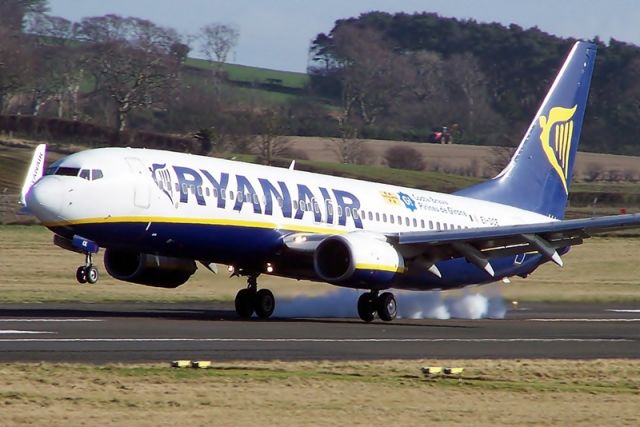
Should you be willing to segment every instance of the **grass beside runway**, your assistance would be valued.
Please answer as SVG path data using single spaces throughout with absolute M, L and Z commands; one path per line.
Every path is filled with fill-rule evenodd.
M 177 289 L 154 288 L 117 281 L 108 276 L 102 263 L 102 252 L 95 258 L 102 274 L 98 285 L 80 285 L 75 282 L 75 270 L 83 261 L 82 255 L 62 250 L 52 244 L 52 233 L 40 226 L 0 226 L 0 303 L 43 302 L 106 302 L 133 301 L 156 302 L 185 302 L 232 301 L 238 289 L 245 287 L 245 278 L 230 278 L 224 267 L 215 275 L 201 267 L 188 283 Z M 543 266 L 527 279 L 514 278 L 513 283 L 502 287 L 502 294 L 509 300 L 525 301 L 602 302 L 640 302 L 640 265 L 637 254 L 640 249 L 640 237 L 605 237 L 588 239 L 584 244 L 573 248 L 564 258 L 565 265 L 562 269 L 551 263 Z M 337 288 L 330 285 L 265 276 L 260 277 L 260 285 L 272 289 L 277 297 L 288 297 L 301 294 L 314 295 L 326 293 Z
M 483 426 L 510 425 L 574 425 L 578 426 L 635 425 L 640 417 L 640 360 L 596 360 L 592 361 L 540 360 L 505 361 L 482 360 L 438 361 L 415 361 L 343 362 L 242 362 L 214 364 L 212 370 L 172 369 L 165 365 L 111 365 L 13 364 L 0 367 L 0 426 L 36 425 L 47 419 L 47 425 L 249 425 L 313 426 L 322 425 L 468 425 Z M 464 366 L 465 370 L 461 378 L 424 379 L 419 369 L 424 365 Z

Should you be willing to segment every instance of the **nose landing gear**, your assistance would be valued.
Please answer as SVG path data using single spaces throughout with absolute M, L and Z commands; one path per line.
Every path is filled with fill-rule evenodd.
M 99 273 L 97 268 L 93 265 L 92 258 L 92 253 L 88 252 L 85 255 L 85 264 L 77 268 L 76 273 L 76 278 L 78 282 L 82 284 L 87 283 L 93 284 L 97 283 L 99 277 Z
M 391 321 L 395 319 L 397 315 L 397 304 L 394 295 L 389 292 L 385 292 L 378 296 L 378 291 L 371 291 L 360 296 L 358 300 L 358 314 L 361 319 L 366 322 L 370 322 L 374 320 L 376 312 L 382 321 Z
M 250 318 L 254 312 L 260 319 L 267 319 L 272 315 L 275 308 L 275 298 L 273 294 L 270 290 L 266 289 L 257 290 L 257 275 L 249 275 L 247 288 L 240 290 L 237 294 L 235 300 L 235 309 L 239 317 L 246 319 Z

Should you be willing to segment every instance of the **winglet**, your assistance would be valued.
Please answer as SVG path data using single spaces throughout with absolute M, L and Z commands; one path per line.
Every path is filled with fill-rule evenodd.
M 290 170 L 294 170 L 295 166 L 295 159 L 293 160 L 292 161 L 288 169 Z
M 22 187 L 19 202 L 22 206 L 26 206 L 26 196 L 31 188 L 43 175 L 46 153 L 46 144 L 40 144 L 35 148 L 31 162 Z

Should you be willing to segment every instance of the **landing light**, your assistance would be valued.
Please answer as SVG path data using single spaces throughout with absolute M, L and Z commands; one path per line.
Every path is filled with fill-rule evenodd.
M 272 264 L 271 263 L 267 263 L 266 266 L 266 272 L 268 273 L 272 273 L 274 270 L 274 268 Z
M 233 265 L 229 265 L 227 268 L 228 272 L 230 273 L 234 273 L 235 269 L 235 268 Z

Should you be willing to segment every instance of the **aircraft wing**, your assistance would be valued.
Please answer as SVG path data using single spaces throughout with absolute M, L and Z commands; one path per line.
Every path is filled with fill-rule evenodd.
M 466 257 L 468 261 L 477 265 L 493 276 L 493 271 L 488 259 L 492 257 L 537 252 L 561 266 L 562 262 L 556 249 L 572 245 L 581 244 L 583 240 L 594 234 L 630 228 L 640 228 L 640 214 L 631 214 L 600 217 L 508 226 L 436 231 L 426 231 L 402 232 L 389 236 L 389 241 L 400 249 L 412 248 L 415 255 L 422 255 L 430 265 L 441 260 L 459 257 Z

